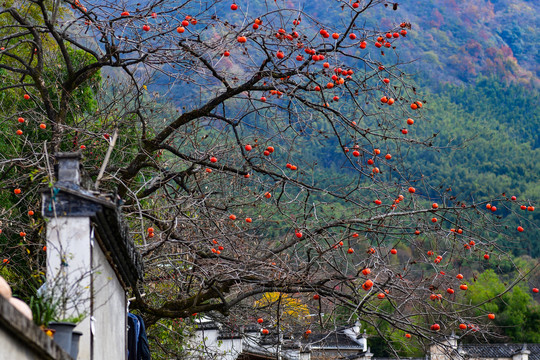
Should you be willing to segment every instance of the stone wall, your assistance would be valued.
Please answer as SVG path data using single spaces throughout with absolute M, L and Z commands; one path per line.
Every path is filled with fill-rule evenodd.
M 0 360 L 71 360 L 72 358 L 64 351 L 34 323 L 26 318 L 15 309 L 7 300 L 0 296 Z

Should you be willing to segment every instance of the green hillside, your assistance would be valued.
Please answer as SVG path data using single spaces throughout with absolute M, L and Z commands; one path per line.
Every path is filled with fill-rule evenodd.
M 425 135 L 432 132 L 438 132 L 437 143 L 442 146 L 448 144 L 450 148 L 439 151 L 421 151 L 408 156 L 424 176 L 430 178 L 432 184 L 439 184 L 452 187 L 454 194 L 465 201 L 473 199 L 480 200 L 493 196 L 516 196 L 519 204 L 530 205 L 531 201 L 537 202 L 540 197 L 540 119 L 539 111 L 540 93 L 536 90 L 529 90 L 518 84 L 505 84 L 498 80 L 481 78 L 476 83 L 464 86 L 444 85 L 439 92 L 426 96 L 429 99 L 425 118 L 416 122 L 418 135 Z M 537 240 L 539 235 L 540 217 L 538 211 L 532 212 L 525 211 L 520 213 L 520 218 L 514 217 L 512 225 L 524 224 L 532 230 L 526 234 L 527 241 L 519 244 L 510 244 L 516 254 L 527 253 L 536 257 L 540 256 L 540 245 Z M 499 204 L 498 216 L 507 216 L 511 213 L 503 204 Z
M 395 11 L 392 6 L 374 8 L 362 15 L 353 31 L 361 37 L 363 27 L 387 29 L 403 22 L 411 23 L 411 27 L 405 39 L 395 43 L 397 49 L 388 49 L 383 53 L 375 49 L 368 49 L 371 58 L 384 64 L 392 63 L 398 56 L 408 73 L 412 75 L 426 106 L 422 115 L 410 128 L 408 137 L 425 138 L 437 133 L 433 146 L 438 150 L 401 149 L 396 158 L 414 164 L 411 177 L 425 176 L 432 184 L 453 188 L 453 195 L 466 201 L 472 199 L 485 199 L 503 194 L 517 197 L 522 203 L 537 202 L 540 197 L 540 138 L 538 62 L 539 34 L 533 29 L 539 20 L 540 2 L 519 0 L 483 1 L 432 0 L 428 1 L 409 0 L 398 5 Z M 341 173 L 344 158 L 340 146 L 330 140 L 325 141 L 316 143 L 306 142 L 302 145 L 313 163 L 317 163 L 319 171 Z M 540 256 L 540 246 L 537 242 L 540 224 L 539 212 L 525 213 L 519 218 L 514 218 L 510 226 L 523 223 L 531 230 L 527 232 L 527 241 L 512 246 L 515 253 Z M 316 2 L 303 2 L 300 8 L 324 20 L 320 26 L 331 30 L 345 9 L 340 7 L 328 8 Z M 199 100 L 200 94 L 186 92 L 181 86 L 169 94 L 178 108 L 189 108 L 190 102 Z M 153 88 L 163 93 L 169 80 L 161 78 Z M 250 2 L 250 12 L 254 14 L 263 11 L 259 2 Z M 501 205 L 497 216 L 507 217 L 510 212 Z M 283 5 L 293 9 L 298 5 L 285 1 Z M 427 189 L 429 197 L 436 196 Z M 224 14 L 229 15 L 224 7 Z

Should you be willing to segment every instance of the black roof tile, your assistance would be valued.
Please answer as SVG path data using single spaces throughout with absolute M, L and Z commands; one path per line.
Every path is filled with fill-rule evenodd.
M 356 341 L 350 336 L 345 333 L 345 328 L 328 333 L 316 334 L 310 335 L 307 339 L 303 339 L 302 343 L 306 344 L 310 344 L 314 347 L 332 348 L 347 349 L 358 349 L 360 352 L 363 348 L 359 341 Z
M 520 343 L 510 344 L 499 344 L 495 343 L 493 344 L 462 344 L 459 348 L 464 351 L 466 355 L 482 358 L 487 358 L 512 357 L 512 355 L 519 353 L 523 348 L 524 344 Z M 540 344 L 526 344 L 526 348 L 530 351 L 529 360 L 540 360 Z

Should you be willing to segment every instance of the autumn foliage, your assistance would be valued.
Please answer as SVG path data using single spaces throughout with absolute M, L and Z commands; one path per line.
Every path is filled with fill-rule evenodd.
M 15 274 L 27 271 L 38 273 L 43 265 L 43 222 L 38 212 L 39 187 L 53 183 L 54 152 L 82 150 L 88 187 L 104 192 L 115 192 L 124 200 L 123 212 L 146 263 L 146 281 L 133 291 L 132 309 L 142 312 L 151 325 L 164 318 L 189 318 L 195 313 L 227 315 L 248 308 L 253 310 L 242 320 L 256 324 L 263 317 L 266 331 L 280 331 L 275 322 L 284 321 L 292 329 L 306 331 L 312 322 L 324 328 L 358 319 L 369 325 L 387 324 L 404 339 L 429 340 L 436 333 L 489 333 L 492 312 L 479 318 L 465 296 L 471 273 L 494 261 L 512 260 L 501 245 L 529 230 L 526 219 L 516 228 L 506 228 L 497 215 L 500 208 L 513 213 L 535 205 L 527 199 L 511 198 L 512 192 L 491 195 L 490 203 L 461 198 L 457 189 L 430 183 L 407 157 L 412 148 L 435 149 L 445 146 L 432 137 L 417 137 L 414 129 L 428 118 L 429 104 L 409 81 L 398 56 L 401 47 L 409 42 L 415 26 L 404 20 L 388 26 L 364 27 L 364 15 L 377 6 L 391 13 L 394 7 L 383 1 L 328 1 L 329 6 L 340 6 L 340 19 L 316 18 L 284 1 L 260 1 L 233 3 L 224 1 L 154 2 L 123 7 L 118 2 L 64 1 L 19 1 L 0 7 L 0 31 L 0 92 L 2 111 L 0 122 L 1 228 L 0 255 L 11 262 L 0 265 Z M 279 300 L 291 308 L 277 313 L 271 310 Z M 305 314 L 331 314 L 307 319 Z

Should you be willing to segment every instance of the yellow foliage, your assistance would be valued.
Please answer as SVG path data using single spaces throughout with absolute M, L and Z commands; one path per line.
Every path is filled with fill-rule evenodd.
M 288 294 L 284 294 L 277 292 L 268 292 L 264 293 L 261 299 L 255 302 L 255 308 L 263 308 L 278 307 L 278 302 L 282 313 L 299 320 L 303 320 L 307 318 L 309 314 L 308 307 L 299 300 L 295 298 Z

